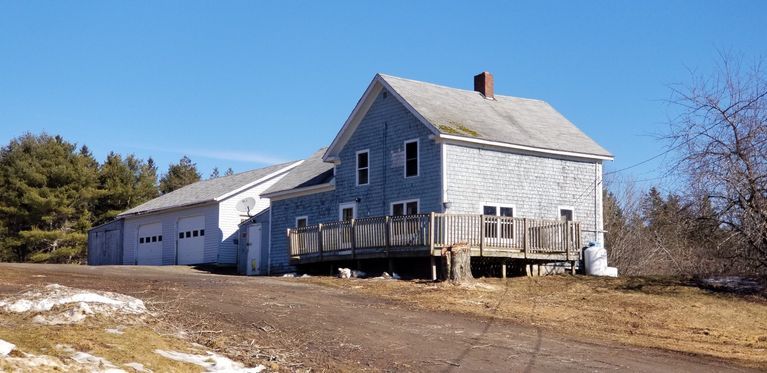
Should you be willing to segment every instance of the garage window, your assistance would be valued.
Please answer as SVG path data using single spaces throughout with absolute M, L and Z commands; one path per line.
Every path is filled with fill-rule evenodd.
M 199 234 L 200 236 L 204 236 L 204 231 L 205 233 L 204 229 L 202 229 L 198 232 L 200 232 Z
M 162 235 L 158 236 L 158 241 L 161 242 L 162 242 Z
M 179 234 L 179 239 L 183 239 L 184 238 L 184 234 L 185 233 L 181 232 Z
M 199 231 L 198 230 L 194 230 L 193 232 L 192 230 L 192 236 L 194 237 L 198 237 L 199 233 Z
M 186 231 L 185 233 L 185 237 L 188 238 L 192 237 L 191 236 L 191 231 Z
M 157 240 L 157 236 L 152 236 L 151 238 L 151 242 L 156 242 Z
M 142 244 L 144 243 L 144 238 L 142 237 L 139 238 L 139 243 Z

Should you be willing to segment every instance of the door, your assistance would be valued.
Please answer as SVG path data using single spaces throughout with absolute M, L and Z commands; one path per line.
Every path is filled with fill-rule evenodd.
M 162 265 L 162 244 L 163 240 L 161 223 L 154 223 L 139 226 L 138 231 L 137 238 L 136 265 Z
M 121 264 L 122 253 L 120 249 L 120 230 L 110 230 L 105 232 L 104 245 L 105 251 L 103 264 Z M 162 242 L 160 238 L 160 242 Z
M 188 217 L 179 219 L 177 225 L 177 264 L 182 265 L 188 265 L 204 263 L 204 245 L 206 232 L 205 229 L 205 220 L 203 215 L 198 216 Z
M 264 267 L 261 261 L 261 255 L 262 229 L 261 224 L 254 224 L 248 227 L 246 266 L 245 275 L 257 275 L 261 274 L 260 267 Z

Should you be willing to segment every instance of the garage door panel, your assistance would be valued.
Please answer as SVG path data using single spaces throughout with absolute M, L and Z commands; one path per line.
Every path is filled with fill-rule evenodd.
M 184 265 L 204 263 L 204 244 L 206 232 L 205 229 L 205 221 L 204 216 L 196 216 L 179 219 L 178 224 L 177 234 L 178 264 L 184 264 Z
M 136 241 L 137 252 L 136 259 L 136 264 L 141 265 L 162 265 L 162 248 L 163 244 L 162 225 L 161 223 L 154 223 L 139 226 Z

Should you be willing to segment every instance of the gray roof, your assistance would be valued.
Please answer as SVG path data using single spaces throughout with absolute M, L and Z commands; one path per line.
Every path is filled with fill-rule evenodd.
M 575 126 L 545 101 L 497 95 L 494 100 L 484 98 L 479 92 L 446 87 L 392 76 L 378 74 L 381 78 L 417 112 L 443 134 L 459 136 L 551 150 L 572 152 L 611 157 L 612 155 Z
M 298 166 L 294 168 L 284 177 L 265 191 L 263 194 L 268 194 L 306 187 L 330 183 L 333 178 L 333 164 L 325 162 L 321 159 L 327 148 L 321 148 L 305 160 Z
M 206 180 L 199 181 L 163 195 L 119 214 L 118 217 L 122 217 L 128 215 L 151 212 L 172 208 L 211 202 L 226 194 L 256 181 L 268 175 L 279 171 L 296 162 L 288 162 L 227 176 Z

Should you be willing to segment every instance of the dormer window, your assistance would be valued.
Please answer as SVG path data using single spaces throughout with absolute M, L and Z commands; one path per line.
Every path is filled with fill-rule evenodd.
M 364 150 L 356 152 L 356 186 L 369 185 L 369 150 Z
M 404 143 L 405 151 L 405 177 L 414 177 L 419 175 L 419 142 L 417 138 L 413 140 L 409 140 Z

